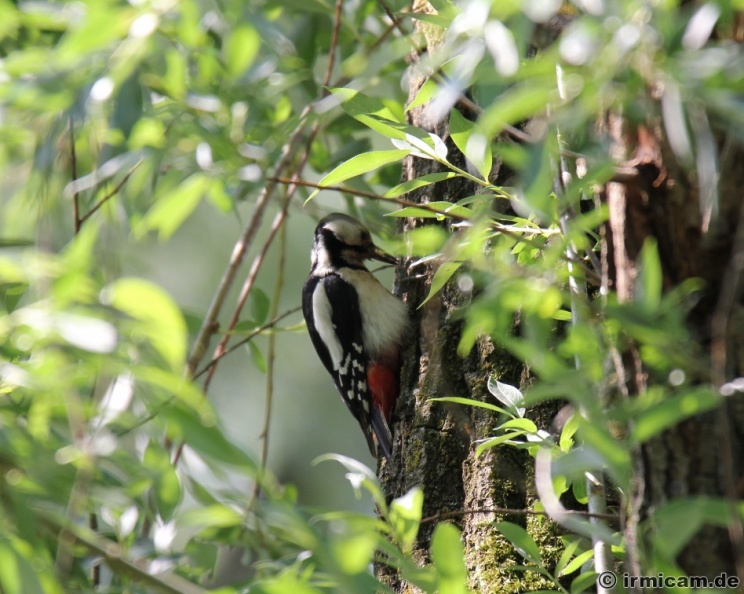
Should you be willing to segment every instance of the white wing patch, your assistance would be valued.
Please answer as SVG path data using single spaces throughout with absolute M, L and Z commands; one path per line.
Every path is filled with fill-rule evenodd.
M 313 301 L 313 319 L 315 327 L 327 348 L 335 371 L 342 367 L 343 350 L 336 334 L 334 326 L 332 322 L 332 309 L 324 287 L 323 281 L 317 283 L 312 297 Z M 346 361 L 345 365 L 348 370 L 348 361 Z

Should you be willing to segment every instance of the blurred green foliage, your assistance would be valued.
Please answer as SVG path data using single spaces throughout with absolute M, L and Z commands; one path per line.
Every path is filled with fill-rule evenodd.
M 476 296 L 467 310 L 459 353 L 466 355 L 481 335 L 490 335 L 531 367 L 538 380 L 524 397 L 495 379 L 490 387 L 503 421 L 479 450 L 504 446 L 552 450 L 554 488 L 585 501 L 584 472 L 606 470 L 620 490 L 628 490 L 631 470 L 629 450 L 684 419 L 717 406 L 721 397 L 702 384 L 696 349 L 682 322 L 698 284 L 692 281 L 664 294 L 657 246 L 646 243 L 634 303 L 618 303 L 613 293 L 571 304 L 567 252 L 592 253 L 607 210 L 582 208 L 615 171 L 606 138 L 594 126 L 604 109 L 620 109 L 634 122 L 657 110 L 678 161 L 709 181 L 716 159 L 703 159 L 711 132 L 726 127 L 734 143 L 744 141 L 742 48 L 725 39 L 734 24 L 734 7 L 727 2 L 681 7 L 675 2 L 578 2 L 555 42 L 546 23 L 560 6 L 549 2 L 432 2 L 439 14 L 412 17 L 401 0 L 389 4 L 400 20 L 395 27 L 373 0 L 344 2 L 335 43 L 333 4 L 325 0 L 215 3 L 204 0 L 113 2 L 0 2 L 0 161 L 3 173 L 0 273 L 0 590 L 11 593 L 92 591 L 200 591 L 210 585 L 222 546 L 242 547 L 243 573 L 218 592 L 384 592 L 368 569 L 375 558 L 400 570 L 403 579 L 427 592 L 465 593 L 466 573 L 458 530 L 443 522 L 433 532 L 430 564 L 420 566 L 410 556 L 424 502 L 416 489 L 387 505 L 373 472 L 355 461 L 336 455 L 353 487 L 371 493 L 381 517 L 301 507 L 294 487 L 281 484 L 227 437 L 211 404 L 185 370 L 196 319 L 188 327 L 180 307 L 161 287 L 140 278 L 124 277 L 101 253 L 102 234 L 120 232 L 122 250 L 152 233 L 166 243 L 203 201 L 230 217 L 242 203 L 253 204 L 271 175 L 282 175 L 304 161 L 299 139 L 307 141 L 305 177 L 392 199 L 455 177 L 471 181 L 479 191 L 457 204 L 434 200 L 424 209 L 403 204 L 391 215 L 460 222 L 452 236 L 437 227 L 416 230 L 401 242 L 401 250 L 439 262 L 429 297 L 451 282 Z M 711 497 L 673 501 L 654 515 L 654 546 L 647 563 L 669 571 L 683 543 L 676 526 L 726 525 L 730 509 Z M 412 103 L 449 122 L 453 144 L 469 160 L 467 169 L 456 166 L 443 139 L 405 123 L 405 59 L 423 42 L 410 35 L 416 17 L 442 42 L 416 66 L 427 81 Z M 546 567 L 536 544 L 521 527 L 504 522 L 498 528 L 532 570 L 566 591 L 559 578 L 581 571 L 570 591 L 594 587 L 588 540 L 568 535 L 557 567 Z M 648 392 L 633 401 L 599 402 L 608 356 L 630 340 L 637 344 L 652 380 Z M 586 412 L 566 425 L 556 444 L 522 415 L 525 407 L 552 398 L 566 398 Z M 582 159 L 587 172 L 556 188 L 559 134 Z M 436 162 L 442 170 L 394 188 L 403 158 L 410 155 Z M 254 288 L 249 315 L 234 330 L 249 333 L 267 321 L 272 298 Z M 347 199 L 348 209 L 379 231 L 383 202 Z M 229 473 L 261 486 L 262 496 L 252 500 L 244 490 L 213 485 Z M 505 134 L 534 116 L 539 122 L 529 143 L 510 142 Z M 453 107 L 467 88 L 482 109 L 473 122 Z M 495 186 L 491 178 L 496 162 L 515 171 L 513 186 Z M 268 362 L 252 340 L 252 361 L 264 371 Z M 518 313 L 524 331 L 513 337 L 512 324 Z M 99 578 L 91 577 L 102 556 L 108 560 Z M 307 208 L 323 211 L 323 191 Z M 316 192 L 302 186 L 296 196 L 312 199 Z M 285 154 L 289 164 L 283 172 L 273 169 Z M 508 200 L 514 215 L 493 206 Z M 571 326 L 571 305 L 583 315 Z M 172 464 L 179 444 L 183 444 L 181 463 Z M 336 60 L 326 81 L 330 51 Z

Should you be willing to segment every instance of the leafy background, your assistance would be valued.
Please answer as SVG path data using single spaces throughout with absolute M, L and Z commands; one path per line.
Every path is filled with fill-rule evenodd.
M 447 260 L 434 276 L 432 293 L 449 282 L 466 259 L 481 295 L 469 312 L 460 352 L 466 354 L 480 332 L 498 336 L 544 380 L 531 393 L 532 402 L 564 394 L 586 405 L 603 373 L 605 351 L 631 337 L 660 381 L 635 407 L 589 410 L 582 436 L 620 486 L 628 482 L 629 457 L 610 430 L 613 422 L 639 421 L 627 444 L 643 443 L 676 421 L 719 405 L 719 395 L 688 383 L 697 371 L 681 321 L 695 282 L 663 297 L 659 255 L 652 241 L 644 247 L 636 304 L 625 306 L 610 299 L 600 323 L 579 325 L 566 337 L 550 335 L 551 324 L 570 319 L 565 246 L 591 251 L 591 232 L 607 215 L 601 210 L 578 217 L 570 230 L 560 227 L 559 199 L 580 210 L 582 197 L 615 174 L 605 138 L 592 132 L 599 113 L 620 106 L 632 121 L 657 108 L 677 161 L 697 174 L 706 209 L 716 202 L 707 192 L 717 174 L 711 130 L 728 126 L 734 143 L 742 140 L 740 49 L 725 39 L 735 28 L 735 6 L 724 2 L 695 5 L 631 2 L 431 2 L 437 11 L 417 16 L 419 36 L 405 2 L 144 1 L 132 2 L 0 2 L 0 160 L 3 172 L 0 272 L 4 309 L 0 324 L 0 457 L 3 536 L 0 540 L 0 587 L 7 593 L 113 590 L 197 592 L 221 578 L 225 545 L 237 546 L 242 573 L 224 592 L 377 591 L 380 587 L 367 569 L 377 549 L 413 584 L 426 591 L 465 592 L 465 570 L 457 528 L 441 522 L 433 534 L 430 563 L 419 568 L 411 555 L 421 515 L 421 493 L 415 489 L 388 505 L 369 468 L 363 442 L 313 354 L 296 312 L 264 329 L 278 315 L 298 305 L 314 223 L 320 215 L 339 208 L 365 220 L 384 247 Z M 452 209 L 446 203 L 397 215 L 479 221 L 458 243 L 435 229 L 412 234 L 405 245 L 394 237 L 393 205 L 377 198 L 400 182 L 401 160 L 409 155 L 431 160 L 480 186 L 480 194 Z M 498 529 L 535 573 L 567 592 L 560 575 L 582 572 L 569 588 L 577 593 L 594 585 L 588 544 L 566 537 L 560 559 L 550 567 L 524 529 L 505 522 Z M 721 500 L 685 500 L 660 514 L 655 567 L 677 571 L 665 531 L 696 511 L 691 526 L 730 521 Z M 404 125 L 408 83 L 412 76 L 430 77 L 413 103 L 449 119 L 453 142 L 472 165 L 458 168 L 441 139 Z M 219 324 L 213 347 L 236 312 L 235 338 L 259 335 L 221 362 L 204 399 L 199 381 L 183 380 L 207 362 L 196 354 Z M 543 439 L 507 386 L 490 392 L 512 410 L 486 449 L 505 443 L 530 449 L 524 435 Z M 559 134 L 591 163 L 584 177 L 562 189 L 554 185 Z M 240 234 L 248 238 L 247 254 L 215 321 L 207 314 Z M 274 377 L 268 473 L 259 470 L 268 377 Z M 482 110 L 475 125 L 450 109 L 465 89 L 470 89 Z M 502 134 L 525 135 L 519 126 L 532 117 L 535 144 L 483 142 Z M 489 181 L 494 161 L 514 170 L 513 186 L 496 188 Z M 259 271 L 243 310 L 233 309 L 251 264 Z M 524 338 L 510 340 L 511 314 L 519 310 L 528 322 Z M 422 72 L 408 65 L 424 42 L 441 47 L 423 60 Z M 316 181 L 346 186 L 344 193 L 312 190 Z M 516 215 L 506 216 L 491 204 L 508 197 Z M 344 452 L 316 465 L 310 462 L 327 451 Z M 565 450 L 572 448 L 572 427 L 558 443 Z M 565 459 L 588 465 L 580 449 Z M 494 258 L 486 258 L 481 247 L 492 239 Z M 562 96 L 556 89 L 556 65 L 561 65 Z M 570 369 L 575 356 L 583 362 L 580 373 Z M 658 109 L 658 81 L 667 89 Z M 374 501 L 382 518 L 368 515 Z M 294 174 L 310 184 L 293 186 Z

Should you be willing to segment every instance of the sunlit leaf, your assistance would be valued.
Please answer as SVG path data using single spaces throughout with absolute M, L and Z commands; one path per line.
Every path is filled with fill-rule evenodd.
M 508 522 L 499 522 L 495 524 L 497 528 L 526 560 L 539 565 L 541 562 L 541 555 L 538 547 L 533 539 L 524 528 L 515 524 Z
M 225 40 L 224 46 L 225 58 L 228 72 L 233 76 L 240 75 L 251 66 L 257 55 L 260 48 L 261 39 L 258 33 L 254 27 L 248 23 L 243 22 L 234 27 L 230 28 Z
M 342 163 L 319 181 L 318 185 L 322 186 L 327 185 L 334 185 L 346 180 L 374 170 L 384 165 L 398 161 L 407 155 L 410 151 L 402 150 L 387 150 L 383 151 L 376 151 L 360 154 Z M 315 189 L 308 198 L 307 201 L 311 200 L 321 189 Z
M 438 89 L 438 85 L 433 78 L 428 78 L 420 88 L 413 100 L 406 106 L 406 111 L 409 111 L 414 108 L 427 103 L 431 100 Z
M 424 497 L 423 491 L 419 487 L 414 487 L 404 495 L 392 501 L 390 505 L 389 520 L 394 529 L 400 545 L 404 552 L 410 552 L 416 539 L 421 519 Z
M 186 351 L 187 328 L 180 310 L 167 293 L 157 286 L 145 280 L 134 278 L 121 278 L 105 289 L 104 294 L 111 305 L 139 322 L 133 330 L 136 335 L 144 336 L 173 369 L 179 369 L 184 363 Z
M 493 377 L 489 377 L 487 386 L 490 393 L 517 415 L 520 417 L 524 416 L 526 410 L 523 405 L 524 401 L 524 396 L 518 388 L 493 379 Z
M 385 197 L 397 197 L 409 192 L 443 180 L 450 179 L 458 175 L 453 172 L 436 172 L 409 180 L 393 187 L 384 194 Z
M 663 274 L 656 240 L 649 236 L 645 241 L 639 257 L 640 265 L 639 273 L 635 288 L 635 300 L 642 304 L 647 311 L 652 312 L 657 310 L 661 301 L 662 287 L 663 281 L 662 274 Z
M 200 201 L 210 188 L 210 179 L 202 173 L 195 173 L 175 188 L 170 189 L 165 195 L 160 196 L 154 205 L 145 216 L 138 227 L 138 231 L 157 230 L 161 241 L 167 240 L 193 212 Z
M 439 523 L 434 530 L 431 543 L 431 556 L 439 575 L 437 591 L 441 594 L 467 594 L 467 589 L 466 585 L 467 573 L 464 562 L 464 553 L 459 530 L 453 525 L 446 523 Z
M 444 286 L 463 264 L 463 262 L 444 262 L 436 271 L 432 279 L 428 295 L 419 306 L 419 308 L 425 304 L 441 290 Z
M 450 134 L 456 145 L 481 174 L 484 180 L 488 180 L 489 175 L 492 167 L 493 160 L 490 143 L 484 135 L 478 129 L 473 122 L 464 118 L 460 112 L 455 109 L 450 112 Z

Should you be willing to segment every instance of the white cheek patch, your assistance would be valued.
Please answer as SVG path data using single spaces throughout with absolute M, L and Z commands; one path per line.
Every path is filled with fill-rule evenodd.
M 317 284 L 312 296 L 313 302 L 313 319 L 316 329 L 325 345 L 328 349 L 334 369 L 337 370 L 342 367 L 343 354 L 343 350 L 335 331 L 332 321 L 332 308 L 327 296 L 323 282 L 322 281 Z M 345 365 L 348 367 L 348 360 Z
M 361 229 L 359 225 L 342 219 L 326 222 L 323 228 L 331 231 L 339 240 L 348 245 L 362 245 L 361 234 Z

